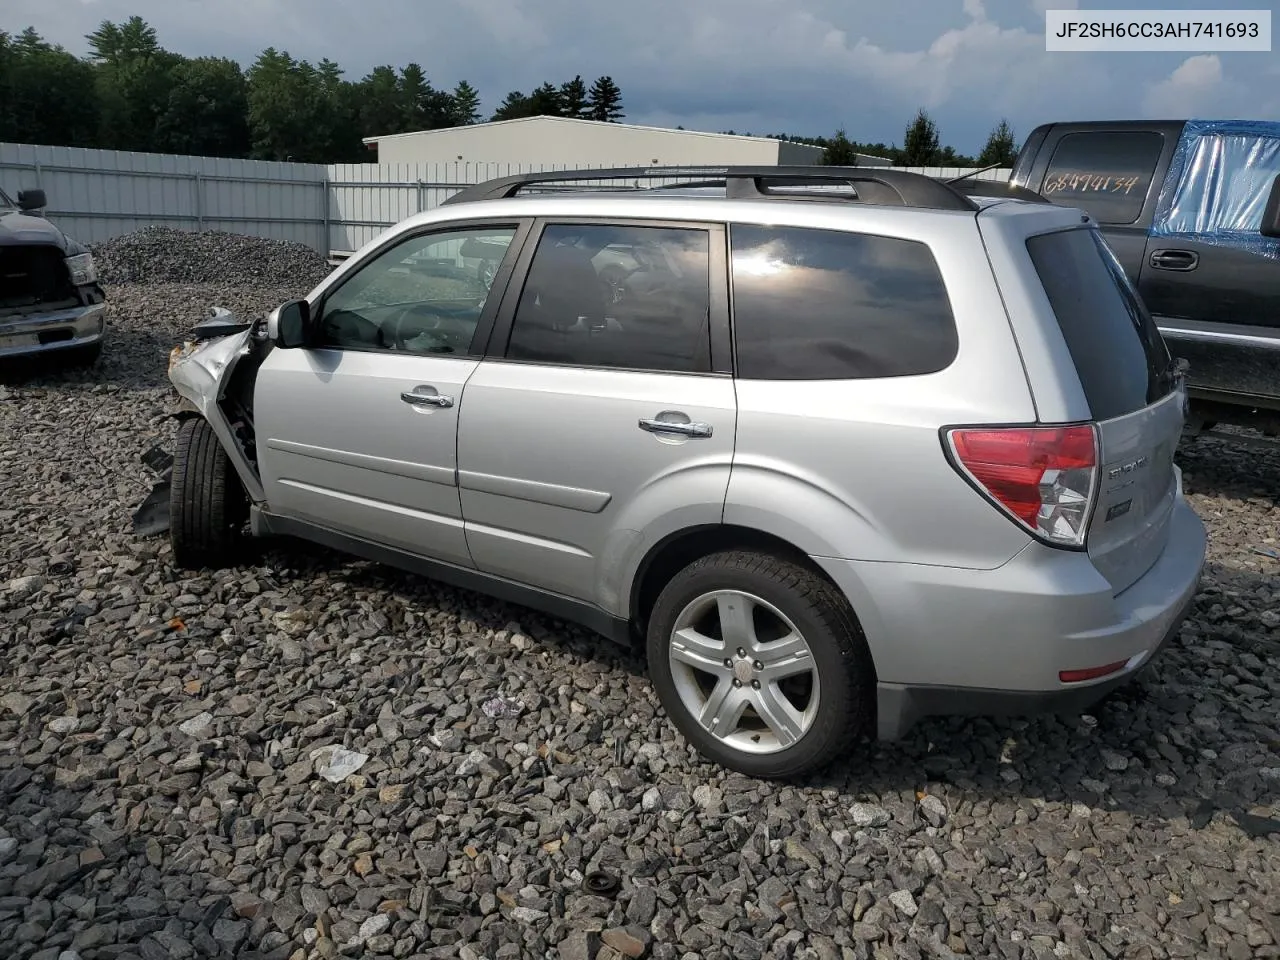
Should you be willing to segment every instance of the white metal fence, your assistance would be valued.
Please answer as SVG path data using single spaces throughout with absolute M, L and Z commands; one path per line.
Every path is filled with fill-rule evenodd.
M 148 225 L 166 225 L 184 229 L 221 230 L 280 239 L 296 240 L 322 250 L 327 245 L 325 167 L 311 164 L 255 161 L 0 143 L 0 184 L 14 199 L 19 190 L 37 186 L 46 190 L 49 205 L 44 214 L 82 242 L 93 243 Z
M 15 197 L 19 190 L 38 186 L 46 191 L 49 205 L 45 214 L 82 242 L 94 243 L 152 224 L 192 230 L 218 230 L 301 242 L 323 253 L 356 250 L 387 227 L 419 211 L 431 209 L 464 186 L 511 174 L 568 169 L 568 165 L 531 165 L 515 163 L 450 162 L 409 165 L 345 164 L 327 165 L 152 154 L 77 148 L 0 143 L 0 186 Z M 970 172 L 969 168 L 904 168 L 934 176 L 952 177 Z M 977 174 L 980 179 L 1005 181 L 1011 170 L 999 168 Z

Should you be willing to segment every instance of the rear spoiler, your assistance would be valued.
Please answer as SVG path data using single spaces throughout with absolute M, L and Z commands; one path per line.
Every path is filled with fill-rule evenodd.
M 1037 192 L 1025 187 L 1015 185 L 1006 181 L 997 181 L 968 179 L 970 180 L 955 180 L 948 182 L 952 189 L 969 196 L 1003 199 L 1021 200 L 1028 202 L 1049 204 L 1053 202 Z

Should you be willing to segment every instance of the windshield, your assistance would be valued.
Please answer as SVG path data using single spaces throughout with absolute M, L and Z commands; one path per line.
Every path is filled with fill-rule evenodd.
M 7 207 L 13 208 L 17 206 L 15 203 L 4 190 L 0 186 L 0 208 Z

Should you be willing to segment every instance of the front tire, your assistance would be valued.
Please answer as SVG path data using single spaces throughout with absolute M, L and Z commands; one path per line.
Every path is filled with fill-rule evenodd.
M 226 453 L 208 421 L 201 417 L 193 417 L 184 421 L 178 434 L 170 486 L 170 540 L 176 565 L 191 569 L 227 567 L 234 563 L 243 545 L 248 502 L 242 485 Z
M 660 594 L 648 621 L 647 646 L 650 674 L 664 708 L 684 737 L 708 760 L 755 778 L 788 778 L 816 772 L 833 761 L 873 728 L 876 675 L 863 633 L 847 600 L 832 584 L 807 567 L 781 557 L 754 551 L 726 551 L 699 559 L 675 575 Z

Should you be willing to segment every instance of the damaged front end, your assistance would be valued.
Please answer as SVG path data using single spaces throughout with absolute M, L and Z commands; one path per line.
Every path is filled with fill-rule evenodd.
M 237 320 L 228 310 L 214 306 L 209 317 L 194 326 L 191 336 L 169 353 L 168 376 L 180 398 L 178 410 L 171 416 L 179 420 L 198 415 L 208 421 L 234 467 L 251 503 L 260 504 L 265 500 L 257 463 L 253 414 L 253 388 L 256 371 L 270 348 L 265 321 L 249 322 Z M 158 478 L 149 494 L 133 515 L 134 532 L 141 536 L 154 536 L 169 530 L 169 491 L 174 457 L 159 444 L 143 454 L 142 460 Z

